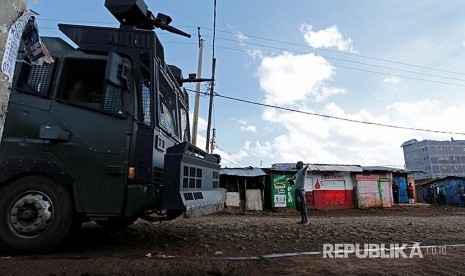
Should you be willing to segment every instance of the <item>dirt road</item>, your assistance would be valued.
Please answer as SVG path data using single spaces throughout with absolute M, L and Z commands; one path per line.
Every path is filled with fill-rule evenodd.
M 389 209 L 366 210 L 310 211 L 310 225 L 304 226 L 296 224 L 298 217 L 292 210 L 276 213 L 260 213 L 243 215 L 223 214 L 191 219 L 177 219 L 173 221 L 153 224 L 139 220 L 125 230 L 108 233 L 94 223 L 85 224 L 77 238 L 53 254 L 37 256 L 5 256 L 0 252 L 0 274 L 5 275 L 213 275 L 318 275 L 358 274 L 373 275 L 463 274 L 465 267 L 465 208 L 413 207 L 396 207 Z M 346 258 L 322 258 L 323 244 L 387 244 L 413 244 L 420 241 L 420 246 L 436 246 L 453 245 L 442 251 L 424 247 L 420 248 L 422 257 L 415 255 L 411 258 L 359 258 L 353 253 Z M 407 255 L 412 251 L 406 250 Z

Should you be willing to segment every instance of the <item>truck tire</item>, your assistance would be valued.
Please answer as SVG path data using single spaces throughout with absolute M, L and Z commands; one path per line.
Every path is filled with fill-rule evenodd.
M 45 253 L 55 249 L 69 232 L 73 221 L 73 202 L 69 192 L 61 185 L 51 178 L 40 176 L 28 176 L 19 179 L 0 189 L 0 245 L 10 253 Z

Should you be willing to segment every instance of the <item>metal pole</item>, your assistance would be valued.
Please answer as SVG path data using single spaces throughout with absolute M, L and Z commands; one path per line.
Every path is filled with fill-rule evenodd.
M 200 91 L 200 87 L 201 83 L 197 81 L 196 88 L 195 102 L 194 109 L 193 127 L 193 131 L 192 144 L 197 145 L 198 122 L 199 112 L 199 105 Z M 199 42 L 199 56 L 198 63 L 197 78 L 201 78 L 202 67 L 203 51 L 203 39 L 200 38 L 200 30 L 198 30 Z
M 212 112 L 214 93 L 214 88 L 215 74 L 216 62 L 216 58 L 213 58 L 212 61 L 212 80 L 210 90 L 210 94 L 209 111 L 208 118 L 207 131 L 206 150 L 208 153 L 209 151 L 210 137 L 210 133 L 212 116 Z
M 216 128 L 213 128 L 212 131 L 213 131 L 211 141 L 211 149 L 210 147 L 211 154 L 213 152 L 215 148 L 216 136 Z
M 0 3 L 0 26 L 5 27 L 5 30 L 9 30 L 14 22 L 19 18 L 20 13 L 26 10 L 26 0 L 2 0 Z M 0 69 L 0 141 L 1 143 L 7 109 L 10 93 L 11 87 L 11 83 L 8 77 Z M 8 31 L 0 31 L 0 66 L 3 60 L 4 52 L 8 35 Z

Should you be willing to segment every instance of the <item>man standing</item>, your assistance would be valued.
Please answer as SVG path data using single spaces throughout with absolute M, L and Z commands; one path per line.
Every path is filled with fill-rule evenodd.
M 436 183 L 433 187 L 434 191 L 434 196 L 435 202 L 439 207 L 441 204 L 441 203 L 439 195 L 439 187 Z
M 447 204 L 447 197 L 445 188 L 442 184 L 439 190 L 439 199 L 441 203 L 441 205 L 444 204 L 448 205 Z
M 307 208 L 305 196 L 304 181 L 305 177 L 305 173 L 308 167 L 308 163 L 304 168 L 304 165 L 302 161 L 298 161 L 296 165 L 297 172 L 295 174 L 292 179 L 288 181 L 292 184 L 290 185 L 295 185 L 295 195 L 296 209 L 300 212 L 302 220 L 298 223 L 300 224 L 308 225 L 307 214 Z
M 434 196 L 434 189 L 432 184 L 430 184 L 427 191 L 428 195 L 429 202 L 430 204 L 434 204 L 435 203 Z
M 409 183 L 407 188 L 407 192 L 409 201 L 409 203 L 413 204 L 414 202 L 414 188 L 412 184 L 413 183 Z
M 459 185 L 459 189 L 458 193 L 461 201 L 461 206 L 464 207 L 465 207 L 465 190 L 463 186 L 461 185 Z
M 394 202 L 397 205 L 399 205 L 399 185 L 394 181 L 392 186 Z

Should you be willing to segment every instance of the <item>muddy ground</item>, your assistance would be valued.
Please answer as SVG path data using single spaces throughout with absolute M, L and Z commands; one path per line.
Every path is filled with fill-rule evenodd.
M 150 223 L 139 220 L 124 231 L 107 232 L 92 222 L 85 224 L 76 238 L 53 254 L 36 256 L 6 256 L 0 252 L 0 274 L 5 275 L 336 275 L 340 274 L 361 275 L 457 275 L 465 273 L 465 208 L 417 206 L 402 206 L 393 208 L 366 210 L 310 211 L 310 224 L 306 226 L 295 224 L 300 219 L 293 210 L 238 215 L 226 212 L 220 214 L 191 219 L 179 218 L 170 222 Z M 447 247 L 445 253 L 422 248 L 423 259 L 416 254 L 413 259 L 397 258 L 359 258 L 349 253 L 348 258 L 328 259 L 321 254 L 324 243 L 395 244 L 421 242 L 421 246 L 432 246 L 457 245 Z M 412 250 L 404 250 L 408 256 Z

